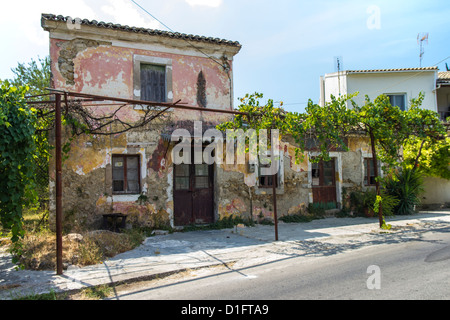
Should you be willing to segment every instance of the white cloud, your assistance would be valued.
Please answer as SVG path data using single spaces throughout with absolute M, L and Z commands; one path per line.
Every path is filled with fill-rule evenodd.
M 218 7 L 222 4 L 222 0 L 184 0 L 191 6 L 203 6 L 214 7 Z
M 32 44 L 40 46 L 48 46 L 48 33 L 41 28 L 40 21 L 42 13 L 48 13 L 66 15 L 70 15 L 73 17 L 78 17 L 85 18 L 94 17 L 94 11 L 82 0 L 76 1 L 65 1 L 43 0 L 41 1 L 9 1 L 5 3 L 6 8 L 2 9 L 0 15 L 0 19 L 3 24 L 15 25 L 17 28 L 16 33 L 16 37 L 30 41 Z M 20 19 L 17 19 L 17 15 L 13 14 L 15 12 L 20 12 Z
M 147 19 L 146 13 L 129 1 L 121 0 L 107 0 L 108 4 L 101 7 L 102 12 L 112 17 L 112 21 L 107 21 L 118 23 L 122 25 L 126 25 L 138 27 L 143 27 L 153 29 L 161 29 L 160 23 L 149 16 Z

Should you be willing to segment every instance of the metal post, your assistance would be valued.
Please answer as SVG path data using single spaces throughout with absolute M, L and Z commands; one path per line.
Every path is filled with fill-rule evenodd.
M 275 232 L 275 240 L 278 241 L 278 224 L 277 213 L 276 194 L 276 188 L 277 176 L 278 175 L 274 174 L 272 180 L 273 199 L 274 214 Z M 272 160 L 273 162 L 273 159 Z
M 273 200 L 274 214 L 275 234 L 275 241 L 278 241 L 278 223 L 277 210 L 276 197 L 277 177 L 277 173 L 276 173 L 272 175 L 272 182 Z M 269 134 L 271 141 L 271 161 L 278 161 L 278 159 L 275 159 L 275 150 L 274 152 L 275 147 L 272 138 L 272 131 L 273 130 L 269 129 Z M 278 169 L 278 164 L 277 167 Z
M 61 94 L 56 93 L 55 96 L 55 158 L 56 184 L 56 250 L 56 257 L 57 275 L 62 275 L 63 271 L 62 262 L 62 159 L 61 126 Z

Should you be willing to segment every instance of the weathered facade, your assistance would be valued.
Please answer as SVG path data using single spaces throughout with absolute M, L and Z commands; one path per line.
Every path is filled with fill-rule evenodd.
M 192 134 L 195 120 L 202 124 L 201 132 L 222 122 L 230 120 L 229 114 L 178 109 L 168 111 L 168 120 L 157 120 L 144 127 L 115 135 L 83 135 L 72 141 L 70 151 L 63 165 L 63 213 L 66 226 L 87 227 L 98 225 L 104 213 L 120 212 L 128 216 L 127 222 L 156 228 L 162 225 L 179 226 L 195 223 L 210 223 L 229 216 L 238 216 L 259 220 L 273 217 L 272 178 L 260 176 L 258 168 L 245 164 L 211 164 L 203 163 L 174 165 L 171 152 L 175 145 L 169 137 L 176 128 L 183 128 Z M 242 47 L 239 43 L 225 40 L 123 26 L 94 21 L 82 20 L 77 24 L 62 16 L 42 15 L 42 27 L 49 32 L 52 79 L 52 87 L 60 90 L 131 99 L 164 102 L 182 101 L 190 105 L 219 110 L 233 110 L 233 58 Z M 306 153 L 304 162 L 296 163 L 294 146 L 283 139 L 280 145 L 280 169 L 276 177 L 277 209 L 279 215 L 305 213 L 309 203 L 320 202 L 328 203 L 330 208 L 338 208 L 343 200 L 346 190 L 363 189 L 372 185 L 371 173 L 365 160 L 371 158 L 367 142 L 358 138 L 349 138 L 350 152 L 331 152 L 332 161 L 314 165 L 307 160 L 312 154 Z M 136 106 L 121 110 L 121 116 L 132 121 L 140 118 L 142 111 Z M 54 191 L 54 171 L 51 167 L 50 188 Z

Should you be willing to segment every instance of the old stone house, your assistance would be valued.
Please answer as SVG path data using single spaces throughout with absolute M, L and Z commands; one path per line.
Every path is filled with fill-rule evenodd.
M 169 120 L 152 122 L 145 127 L 114 135 L 83 135 L 72 141 L 70 152 L 63 165 L 63 213 L 65 226 L 80 227 L 99 225 L 103 213 L 117 212 L 126 214 L 129 222 L 151 227 L 164 225 L 181 226 L 193 223 L 210 223 L 229 216 L 239 216 L 258 220 L 273 217 L 272 186 L 276 183 L 278 215 L 304 213 L 309 203 L 323 203 L 330 208 L 339 208 L 346 189 L 370 188 L 374 182 L 369 160 L 371 156 L 367 142 L 357 137 L 348 139 L 350 152 L 331 152 L 332 161 L 312 165 L 307 159 L 315 153 L 305 153 L 305 161 L 296 164 L 294 146 L 284 139 L 280 144 L 280 167 L 275 180 L 261 175 L 258 165 L 216 163 L 174 164 L 171 155 L 174 144 L 170 139 L 171 132 L 182 127 L 192 134 L 195 120 L 202 124 L 201 132 L 231 118 L 230 114 L 177 109 L 167 111 Z M 162 102 L 182 101 L 190 105 L 219 110 L 233 110 L 233 59 L 242 46 L 234 41 L 138 28 L 87 20 L 73 20 L 67 17 L 42 14 L 42 28 L 49 32 L 52 81 L 52 87 L 60 90 L 139 100 Z M 140 117 L 142 110 L 131 106 L 123 110 L 124 116 L 132 120 Z M 54 169 L 50 169 L 50 190 L 54 191 Z M 54 198 L 51 198 L 51 212 L 54 212 Z

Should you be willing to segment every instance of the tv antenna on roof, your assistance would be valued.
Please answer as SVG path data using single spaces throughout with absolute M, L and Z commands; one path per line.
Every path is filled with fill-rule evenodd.
M 338 74 L 338 84 L 339 96 L 341 95 L 340 84 L 340 72 L 343 68 L 343 61 L 342 56 L 335 56 L 334 59 L 335 66 L 335 70 Z
M 428 38 L 429 34 L 427 33 L 419 33 L 417 36 L 417 41 L 420 47 L 420 56 L 419 54 L 420 62 L 420 68 L 422 65 L 422 61 L 424 53 L 424 41 L 427 45 L 428 43 Z

